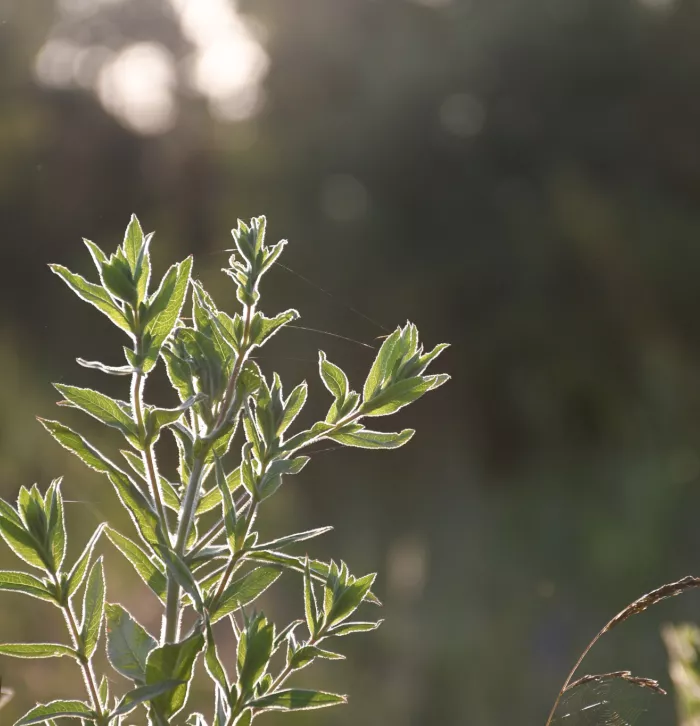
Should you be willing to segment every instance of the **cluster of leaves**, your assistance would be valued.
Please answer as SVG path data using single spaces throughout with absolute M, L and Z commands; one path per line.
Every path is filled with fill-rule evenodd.
M 264 711 L 309 709 L 343 703 L 343 695 L 284 687 L 289 676 L 319 658 L 343 658 L 324 646 L 329 639 L 375 629 L 380 623 L 352 618 L 363 602 L 378 602 L 371 590 L 375 575 L 354 578 L 345 566 L 288 554 L 289 547 L 327 532 L 327 527 L 260 542 L 254 525 L 262 503 L 277 491 L 285 476 L 298 474 L 310 459 L 299 452 L 322 439 L 365 448 L 396 448 L 410 440 L 412 429 L 390 434 L 364 428 L 363 418 L 391 414 L 447 380 L 447 375 L 425 375 L 426 368 L 445 346 L 424 353 L 414 324 L 399 328 L 382 343 L 361 394 L 351 390 L 345 373 L 320 353 L 320 377 L 334 398 L 324 421 L 286 437 L 307 398 L 307 384 L 301 382 L 286 397 L 278 374 L 267 379 L 250 354 L 299 314 L 292 309 L 270 318 L 258 310 L 260 280 L 282 252 L 285 242 L 267 247 L 263 216 L 233 230 L 236 249 L 225 272 L 233 278 L 242 312 L 231 315 L 219 310 L 201 284 L 191 278 L 192 258 L 173 265 L 151 293 L 150 239 L 133 216 L 121 246 L 109 257 L 93 242 L 85 241 L 100 276 L 97 285 L 57 264 L 51 267 L 80 298 L 94 305 L 130 338 L 123 366 L 78 360 L 81 365 L 131 379 L 129 401 L 117 400 L 91 389 L 57 384 L 65 405 L 77 408 L 122 434 L 128 446 L 121 452 L 128 468 L 116 464 L 78 433 L 56 421 L 41 420 L 56 440 L 91 468 L 106 475 L 135 526 L 136 539 L 102 522 L 72 567 L 64 565 L 66 542 L 60 481 L 53 482 L 43 497 L 37 487 L 20 489 L 16 508 L 0 499 L 0 533 L 12 550 L 40 574 L 0 571 L 0 588 L 40 598 L 62 610 L 72 644 L 9 644 L 0 646 L 0 654 L 29 658 L 67 656 L 77 660 L 85 680 L 88 700 L 61 700 L 32 708 L 15 726 L 27 726 L 70 716 L 85 724 L 121 726 L 127 714 L 142 705 L 152 726 L 168 726 L 185 709 L 194 666 L 201 653 L 215 689 L 213 726 L 247 726 Z M 150 633 L 120 604 L 107 602 L 102 557 L 92 561 L 94 548 L 103 531 L 161 602 L 165 610 L 159 639 Z M 303 582 L 306 635 L 297 636 L 302 619 L 280 629 L 250 605 L 286 571 L 299 573 Z M 144 402 L 144 381 L 161 359 L 180 402 L 172 408 L 160 408 Z M 108 663 L 131 684 L 125 695 L 111 696 L 106 675 L 98 682 L 93 661 L 104 625 Z M 170 482 L 159 472 L 156 444 L 166 428 L 178 442 L 178 481 Z M 219 657 L 213 625 L 227 617 L 237 642 L 236 664 L 227 670 Z M 240 422 L 243 442 L 233 468 L 231 448 Z M 184 610 L 194 610 L 194 624 L 187 633 L 180 633 Z M 191 712 L 184 722 L 191 726 L 207 726 L 204 715 Z M 190 294 L 191 316 L 181 314 Z

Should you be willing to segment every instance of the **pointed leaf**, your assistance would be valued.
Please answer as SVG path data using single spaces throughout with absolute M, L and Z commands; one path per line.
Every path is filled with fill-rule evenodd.
M 290 659 L 289 664 L 290 668 L 297 670 L 301 669 L 310 664 L 314 659 L 319 658 L 333 660 L 345 659 L 345 656 L 329 651 L 325 650 L 313 645 L 305 645 L 294 652 Z
M 368 375 L 363 390 L 363 397 L 365 401 L 369 401 L 379 389 L 382 384 L 391 372 L 390 366 L 394 359 L 394 354 L 401 335 L 401 328 L 397 328 L 393 333 L 386 338 L 382 344 Z
M 80 358 L 75 359 L 79 365 L 86 368 L 95 369 L 107 374 L 121 376 L 126 375 L 130 375 L 135 371 L 130 365 L 122 366 L 110 366 L 98 361 L 90 361 Z
M 46 704 L 38 705 L 32 709 L 16 722 L 14 726 L 31 726 L 35 724 L 43 723 L 52 718 L 67 717 L 72 717 L 96 721 L 96 715 L 92 709 L 86 704 L 80 701 L 70 700 L 57 700 Z
M 261 313 L 255 313 L 251 327 L 251 344 L 257 347 L 260 347 L 284 326 L 300 317 L 298 310 L 290 309 L 272 318 L 267 318 Z
M 410 440 L 416 431 L 412 429 L 406 429 L 400 432 L 385 433 L 363 429 L 362 430 L 350 433 L 339 433 L 327 436 L 327 438 L 347 446 L 351 446 L 369 449 L 394 449 L 402 446 Z
M 329 631 L 329 635 L 340 637 L 355 633 L 372 631 L 376 629 L 384 622 L 381 620 L 377 622 L 363 622 L 359 621 L 351 622 L 345 622 L 333 628 Z
M 107 603 L 105 607 L 106 614 L 107 650 L 108 659 L 113 668 L 122 675 L 131 680 L 142 683 L 146 680 L 146 667 L 148 655 L 157 647 L 157 642 L 133 617 L 127 610 L 120 605 Z
M 212 624 L 233 611 L 254 601 L 258 597 L 280 577 L 282 571 L 278 568 L 262 567 L 258 568 L 231 582 L 224 591 L 214 611 L 210 613 L 210 619 Z
M 68 575 L 67 594 L 69 598 L 75 593 L 82 583 L 85 576 L 94 547 L 106 524 L 101 522 L 86 545 L 82 553 Z
M 159 696 L 153 701 L 155 709 L 166 718 L 170 718 L 179 712 L 185 705 L 189 691 L 195 660 L 204 647 L 204 636 L 200 633 L 196 633 L 184 641 L 173 644 L 166 644 L 151 651 L 148 657 L 146 665 L 146 682 L 150 685 L 165 680 L 173 679 L 180 680 L 183 684 L 168 692 Z
M 118 716 L 124 715 L 130 712 L 140 704 L 151 700 L 172 690 L 178 686 L 185 685 L 183 681 L 170 679 L 151 685 L 140 686 L 126 693 L 120 701 L 118 706 L 110 715 L 110 720 Z
M 325 353 L 319 350 L 319 369 L 321 378 L 325 386 L 331 394 L 337 400 L 344 401 L 348 395 L 349 389 L 349 383 L 346 375 L 339 367 L 327 360 Z
M 106 291 L 100 286 L 89 282 L 79 275 L 71 272 L 63 266 L 54 264 L 48 267 L 56 274 L 82 299 L 96 307 L 119 327 L 133 338 L 131 327 L 125 315 Z
M 124 411 L 117 401 L 97 391 L 90 389 L 86 389 L 60 384 L 55 384 L 55 388 L 61 393 L 68 402 L 109 426 L 116 428 L 126 436 L 134 438 L 138 436 L 136 424 Z
M 42 570 L 46 570 L 46 564 L 42 552 L 42 547 L 32 534 L 27 531 L 24 524 L 12 507 L 0 498 L 0 534 L 13 552 L 19 557 L 29 564 Z
M 0 591 L 4 591 L 19 592 L 57 605 L 56 599 L 53 594 L 39 578 L 27 573 L 11 571 L 0 571 Z
M 156 545 L 161 558 L 165 564 L 167 569 L 181 588 L 189 595 L 197 611 L 201 613 L 203 609 L 203 603 L 200 591 L 196 581 L 189 568 L 179 555 L 171 549 L 161 545 Z
M 152 546 L 161 541 L 157 535 L 160 526 L 157 515 L 144 495 L 127 475 L 78 434 L 59 422 L 40 419 L 40 421 L 61 445 L 74 453 L 90 467 L 108 476 L 121 502 L 127 510 L 139 533 L 146 543 Z
M 278 551 L 265 550 L 263 551 L 251 551 L 246 555 L 247 559 L 259 561 L 277 565 L 290 570 L 301 573 L 305 573 L 305 559 Z M 310 573 L 313 580 L 318 582 L 325 583 L 328 577 L 330 569 L 329 564 L 318 560 L 309 560 Z M 370 590 L 365 597 L 366 602 L 377 605 L 381 605 L 381 602 Z
M 161 475 L 159 476 L 164 505 L 174 511 L 179 511 L 180 505 L 180 499 L 172 484 Z M 132 468 L 141 478 L 146 484 L 148 481 L 146 470 L 142 458 L 134 452 L 130 450 L 120 450 L 120 452 Z
M 144 329 L 150 340 L 141 368 L 145 374 L 154 367 L 163 344 L 172 332 L 180 315 L 189 283 L 192 265 L 192 256 L 182 262 L 174 265 L 168 271 L 162 281 L 160 286 L 150 301 L 149 320 Z
M 123 248 L 125 256 L 132 274 L 136 272 L 136 265 L 144 239 L 144 235 L 140 223 L 136 216 L 132 214 L 130 221 L 125 233 L 123 244 Z
M 284 412 L 277 428 L 277 435 L 280 436 L 286 431 L 293 422 L 303 407 L 307 397 L 308 387 L 305 381 L 294 388 L 287 399 L 284 404 Z
M 142 549 L 134 542 L 114 529 L 107 527 L 106 533 L 111 542 L 117 547 L 132 565 L 142 579 L 160 599 L 165 604 L 167 581 L 164 573 Z
M 347 699 L 345 696 L 318 691 L 295 689 L 289 689 L 270 693 L 247 704 L 258 710 L 281 710 L 285 711 L 317 709 L 346 703 Z
M 213 633 L 210 622 L 205 620 L 206 643 L 205 654 L 205 666 L 207 671 L 212 679 L 222 690 L 227 697 L 230 691 L 230 687 L 226 673 L 219 658 Z
M 448 381 L 450 376 L 445 373 L 433 376 L 418 376 L 406 379 L 390 385 L 371 399 L 366 398 L 360 410 L 363 415 L 372 416 L 381 416 L 390 414 L 395 412 L 424 395 L 428 391 L 438 387 Z
M 358 579 L 346 588 L 340 597 L 334 600 L 333 605 L 327 619 L 328 624 L 332 626 L 342 621 L 351 615 L 362 603 L 369 591 L 377 575 L 373 573 Z
M 101 556 L 94 563 L 89 574 L 83 602 L 83 621 L 81 627 L 81 637 L 87 659 L 91 658 L 97 646 L 101 630 L 105 603 L 105 586 L 103 565 Z
M 12 644 L 0 644 L 0 655 L 3 655 L 22 658 L 42 658 L 67 656 L 78 659 L 76 651 L 69 647 L 60 644 L 20 643 L 14 643 Z
M 253 547 L 251 551 L 260 550 L 267 550 L 283 548 L 299 542 L 308 540 L 317 537 L 331 531 L 334 527 L 328 526 L 289 535 Z

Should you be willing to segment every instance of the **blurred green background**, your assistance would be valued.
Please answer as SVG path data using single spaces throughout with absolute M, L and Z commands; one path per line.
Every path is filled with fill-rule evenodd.
M 265 371 L 282 371 L 288 387 L 307 377 L 319 412 L 328 402 L 315 370 L 320 347 L 360 386 L 380 337 L 407 318 L 416 322 L 428 347 L 445 340 L 454 344 L 434 368 L 452 373 L 454 381 L 398 415 L 390 427 L 416 426 L 417 436 L 402 452 L 325 451 L 270 504 L 266 526 L 275 534 L 331 523 L 336 530 L 308 548 L 315 556 L 345 558 L 354 572 L 378 570 L 385 624 L 377 633 L 343 641 L 349 660 L 302 672 L 299 681 L 351 693 L 350 706 L 301 716 L 269 716 L 269 723 L 328 725 L 540 724 L 577 653 L 610 615 L 647 590 L 700 568 L 700 5 L 695 0 L 192 0 L 0 0 L 0 495 L 13 500 L 19 486 L 65 474 L 72 553 L 77 553 L 99 520 L 112 516 L 128 528 L 107 481 L 87 471 L 45 435 L 33 416 L 56 417 L 51 380 L 90 385 L 123 396 L 119 383 L 76 367 L 76 356 L 118 364 L 123 342 L 102 316 L 76 299 L 45 266 L 55 261 L 88 275 L 91 266 L 81 236 L 114 250 L 133 211 L 156 236 L 153 251 L 157 269 L 195 252 L 196 270 L 222 307 L 235 308 L 233 287 L 221 272 L 235 219 L 265 213 L 271 241 L 289 238 L 288 251 L 262 287 L 265 312 L 297 306 L 307 327 L 337 333 L 367 345 L 303 330 L 286 330 L 259 357 Z M 700 596 L 687 595 L 629 622 L 601 642 L 582 671 L 628 668 L 669 683 L 659 625 L 666 620 L 700 619 Z M 18 693 L 1 718 L 10 723 L 35 701 L 83 693 L 79 673 L 70 662 L 0 660 L 0 674 Z M 7 595 L 0 599 L 0 641 L 64 639 L 62 621 L 42 603 Z M 99 545 L 110 566 L 109 593 L 157 631 L 157 603 L 107 544 Z M 290 581 L 265 599 L 265 609 L 282 619 L 300 611 L 301 584 Z M 91 423 L 63 414 L 108 447 L 117 443 Z M 0 566 L 17 566 L 3 547 Z M 672 699 L 659 719 L 673 722 Z M 194 695 L 199 700 L 208 683 L 200 677 Z M 166 389 L 156 380 L 150 390 L 156 399 Z

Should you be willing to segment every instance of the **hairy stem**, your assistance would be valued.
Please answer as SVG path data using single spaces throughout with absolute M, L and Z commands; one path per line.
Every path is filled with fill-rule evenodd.
M 176 554 L 183 555 L 187 539 L 193 520 L 198 493 L 200 488 L 204 462 L 204 454 L 195 458 L 180 512 L 175 548 Z M 161 638 L 163 643 L 171 643 L 177 640 L 179 633 L 179 622 L 180 618 L 179 605 L 180 588 L 170 574 L 167 581 L 165 618 Z
M 208 447 L 194 459 L 190 477 L 180 511 L 175 548 L 176 554 L 184 556 L 187 539 L 195 514 L 197 500 L 200 489 L 204 462 Z M 210 442 L 215 440 L 218 433 L 225 424 L 232 403 L 234 399 L 237 381 L 248 353 L 250 330 L 254 311 L 253 306 L 246 306 L 244 313 L 245 317 L 244 328 L 239 352 L 226 388 L 215 424 L 205 438 Z M 169 573 L 167 582 L 166 597 L 166 609 L 161 638 L 163 643 L 175 642 L 179 636 L 180 612 L 179 602 L 180 587 Z
M 218 603 L 227 585 L 229 580 L 233 574 L 237 565 L 245 555 L 245 548 L 231 556 L 227 567 L 220 581 L 216 591 L 209 606 L 211 611 L 215 610 Z M 254 501 L 252 506 L 249 510 L 247 517 L 246 536 L 247 536 L 251 525 L 255 518 L 259 504 L 259 501 Z
M 147 478 L 147 483 L 156 508 L 165 540 L 169 542 L 169 528 L 161 493 L 157 465 L 152 447 L 148 445 L 143 449 L 142 456 Z M 140 437 L 144 440 L 146 434 L 143 413 L 143 391 L 145 383 L 145 377 L 141 372 L 133 373 L 131 389 L 131 403 L 138 428 Z
M 194 555 L 204 548 L 208 544 L 217 539 L 220 535 L 224 533 L 224 527 L 219 523 L 215 523 L 210 528 L 189 551 L 187 555 Z M 235 510 L 237 514 L 243 513 L 250 505 L 252 498 L 243 496 L 234 503 Z
M 92 708 L 98 714 L 97 723 L 101 726 L 105 723 L 104 715 L 98 694 L 98 690 L 95 676 L 91 661 L 85 657 L 81 645 L 79 629 L 69 601 L 61 607 L 74 647 L 80 656 L 80 664 L 84 679 L 91 701 Z M 51 574 L 57 589 L 59 586 L 59 581 L 55 574 Z

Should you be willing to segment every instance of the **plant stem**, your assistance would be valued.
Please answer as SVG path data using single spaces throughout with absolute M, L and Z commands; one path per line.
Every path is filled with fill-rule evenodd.
M 210 611 L 214 611 L 227 585 L 230 578 L 234 573 L 236 566 L 245 555 L 245 549 L 242 549 L 231 556 L 231 558 L 209 606 Z M 250 527 L 255 518 L 259 504 L 257 499 L 250 508 L 247 516 L 246 537 L 247 537 Z
M 175 550 L 178 555 L 182 556 L 184 551 L 194 515 L 197 497 L 200 487 L 205 453 L 194 459 L 193 465 L 180 512 Z M 166 600 L 166 611 L 161 640 L 163 644 L 175 642 L 179 634 L 179 602 L 180 588 L 170 574 L 167 581 Z
M 586 656 L 599 639 L 607 632 L 614 623 L 617 616 L 616 614 L 615 618 L 611 619 L 596 635 L 588 644 L 574 665 L 558 694 L 547 719 L 545 726 L 550 726 L 557 708 L 564 693 L 568 687 L 574 675 L 580 666 Z
M 80 664 L 87 690 L 90 696 L 92 706 L 98 716 L 97 723 L 101 726 L 104 724 L 104 715 L 100 701 L 94 672 L 91 661 L 85 657 L 81 647 L 80 636 L 76 620 L 69 601 L 61 607 L 74 646 L 80 657 Z M 59 582 L 55 573 L 51 573 L 55 586 L 59 589 Z
M 254 306 L 245 306 L 244 317 L 244 327 L 238 356 L 228 383 L 214 428 L 215 431 L 221 427 L 227 415 L 229 406 L 235 393 L 235 388 L 239 375 L 248 353 L 248 342 L 254 309 Z
M 194 555 L 219 536 L 224 533 L 224 526 L 219 523 L 212 525 L 212 526 L 189 551 L 187 555 Z M 241 514 L 252 503 L 250 498 L 241 497 L 239 501 L 235 502 L 235 509 L 237 514 Z
M 142 458 L 146 473 L 148 486 L 157 510 L 165 540 L 169 542 L 169 529 L 160 489 L 160 482 L 155 458 L 151 445 L 145 447 L 142 453 Z M 141 372 L 133 373 L 131 389 L 131 402 L 140 437 L 144 440 L 146 434 L 143 413 L 143 391 L 145 383 L 145 377 Z
M 208 447 L 194 459 L 190 476 L 180 511 L 175 548 L 176 554 L 184 556 L 187 539 L 195 513 L 196 504 L 201 484 L 204 462 Z M 212 429 L 204 438 L 212 443 L 225 422 L 235 395 L 236 384 L 248 352 L 248 343 L 253 313 L 253 306 L 246 306 L 244 328 L 238 355 L 224 394 L 217 419 Z M 180 614 L 179 603 L 180 587 L 169 573 L 167 582 L 166 597 L 166 609 L 161 638 L 163 643 L 175 642 L 179 636 Z

